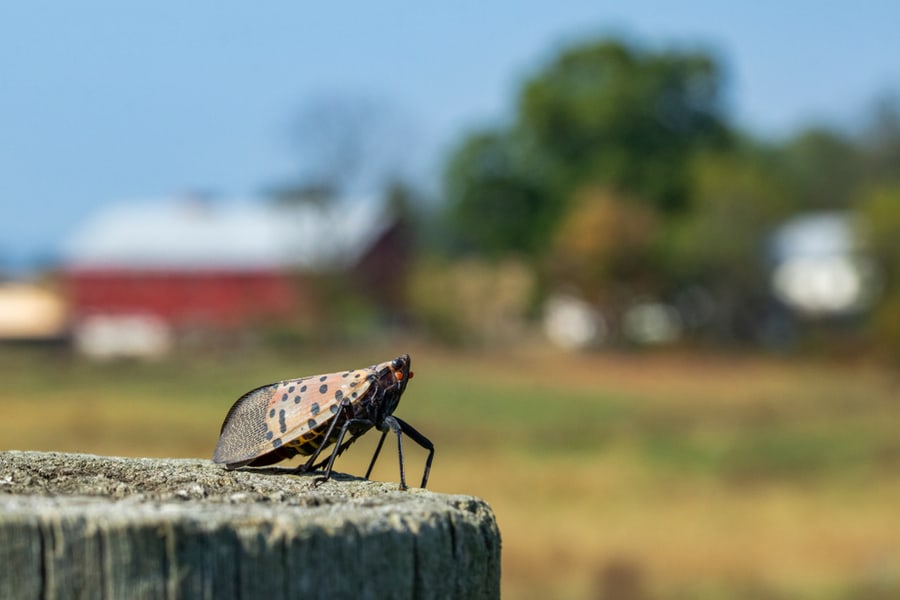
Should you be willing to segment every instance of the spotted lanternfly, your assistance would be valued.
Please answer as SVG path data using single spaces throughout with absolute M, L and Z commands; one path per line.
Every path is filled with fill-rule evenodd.
M 213 460 L 231 469 L 247 466 L 265 466 L 299 455 L 311 456 L 306 463 L 297 468 L 297 472 L 310 472 L 326 464 L 325 473 L 314 480 L 317 485 L 331 478 L 333 461 L 355 440 L 373 427 L 383 432 L 365 476 L 368 479 L 388 432 L 397 435 L 400 471 L 401 489 L 406 489 L 401 435 L 405 434 L 428 452 L 421 488 L 426 486 L 434 454 L 434 445 L 410 425 L 392 414 L 412 376 L 410 355 L 402 355 L 396 359 L 360 369 L 305 377 L 277 382 L 251 390 L 238 399 L 229 411 L 223 423 Z M 331 444 L 335 444 L 329 458 L 317 464 L 320 453 Z

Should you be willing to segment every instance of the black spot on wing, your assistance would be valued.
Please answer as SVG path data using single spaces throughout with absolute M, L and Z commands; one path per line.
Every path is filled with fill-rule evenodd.
M 310 413 L 314 416 L 318 415 L 320 411 L 320 407 L 318 403 L 314 402 L 313 402 L 310 408 Z
M 322 384 L 319 389 L 319 391 L 322 395 L 323 394 L 327 393 L 328 388 L 327 384 Z

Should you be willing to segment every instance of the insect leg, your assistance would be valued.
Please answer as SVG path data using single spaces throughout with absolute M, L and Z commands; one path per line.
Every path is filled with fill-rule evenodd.
M 402 445 L 402 427 L 396 418 L 392 416 L 386 416 L 384 422 L 397 437 L 401 486 L 400 490 L 404 490 L 408 489 L 405 479 L 405 473 L 403 452 Z
M 314 453 L 303 465 L 299 466 L 295 469 L 295 473 L 304 473 L 313 470 L 315 461 L 324 448 L 331 436 L 338 420 L 338 414 L 331 421 L 331 422 L 323 440 L 316 449 Z M 349 401 L 345 399 L 341 401 L 341 412 L 350 407 L 349 406 Z
M 343 425 L 335 443 L 334 449 L 328 461 L 324 475 L 314 478 L 314 485 L 318 486 L 331 478 L 333 464 L 336 458 L 340 453 L 343 439 L 350 427 L 357 424 L 371 427 L 373 423 L 364 419 L 349 419 Z
M 427 438 L 406 422 L 399 418 L 393 417 L 399 424 L 402 431 L 421 447 L 428 450 L 429 454 L 427 458 L 423 477 L 421 487 L 425 489 L 428 480 L 435 451 L 433 443 Z
M 381 450 L 387 434 L 388 432 L 387 430 L 383 431 L 367 471 L 364 478 L 368 479 Z

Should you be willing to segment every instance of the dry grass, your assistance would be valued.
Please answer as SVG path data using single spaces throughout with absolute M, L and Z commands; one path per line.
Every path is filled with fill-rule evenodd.
M 879 598 L 900 592 L 900 387 L 892 374 L 876 367 L 828 365 L 754 357 L 683 355 L 602 355 L 571 357 L 540 349 L 466 354 L 423 348 L 413 350 L 415 378 L 397 412 L 434 440 L 438 450 L 430 487 L 437 491 L 480 495 L 494 506 L 503 534 L 504 595 L 510 597 L 619 597 L 629 594 L 653 598 L 738 597 Z M 368 364 L 397 351 L 282 357 L 257 353 L 160 364 L 91 365 L 69 358 L 30 352 L 0 353 L 0 447 L 61 450 L 137 456 L 210 456 L 221 421 L 231 401 L 246 389 L 271 380 Z M 338 462 L 341 471 L 362 474 L 377 436 L 371 435 Z M 395 481 L 396 462 L 385 455 L 373 476 Z M 409 473 L 417 473 L 424 454 L 410 450 Z

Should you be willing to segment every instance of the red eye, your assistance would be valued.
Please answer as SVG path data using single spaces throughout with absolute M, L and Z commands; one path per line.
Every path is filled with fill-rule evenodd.
M 414 373 L 410 371 L 409 374 L 409 379 L 412 379 L 414 375 Z
M 398 370 L 395 374 L 396 379 L 401 380 L 403 379 L 403 373 L 399 371 Z

